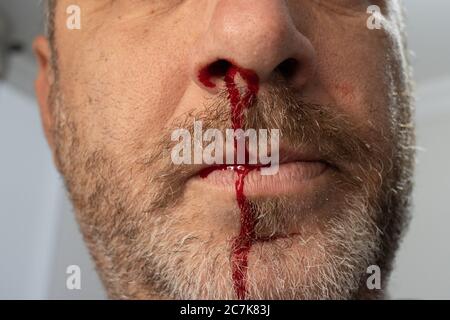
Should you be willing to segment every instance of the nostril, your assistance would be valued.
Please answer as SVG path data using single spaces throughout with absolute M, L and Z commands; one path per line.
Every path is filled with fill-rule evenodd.
M 229 61 L 222 59 L 219 60 L 211 64 L 208 68 L 211 77 L 218 78 L 225 76 L 229 69 L 232 65 Z
M 226 74 L 229 69 L 232 65 L 228 60 L 220 59 L 215 62 L 201 69 L 198 76 L 200 81 L 204 85 L 209 88 L 213 88 L 217 85 L 214 83 L 214 79 L 223 78 Z
M 277 70 L 285 79 L 290 79 L 297 73 L 299 66 L 299 61 L 293 58 L 289 58 L 284 61 L 278 65 Z

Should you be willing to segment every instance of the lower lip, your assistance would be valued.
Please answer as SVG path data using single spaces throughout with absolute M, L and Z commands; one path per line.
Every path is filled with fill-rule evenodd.
M 273 175 L 262 175 L 260 170 L 251 170 L 245 178 L 245 192 L 246 196 L 269 196 L 296 193 L 303 191 L 309 186 L 316 183 L 328 170 L 329 166 L 322 162 L 307 161 L 309 162 L 292 162 L 279 165 L 279 171 Z M 205 177 L 196 176 L 194 180 L 201 180 L 213 188 L 225 192 L 235 193 L 235 182 L 237 178 L 237 174 L 231 166 L 230 169 L 213 170 Z

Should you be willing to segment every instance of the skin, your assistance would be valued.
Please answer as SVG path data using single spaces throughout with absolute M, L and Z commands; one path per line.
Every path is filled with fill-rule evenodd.
M 200 115 L 217 105 L 208 103 L 220 95 L 224 84 L 222 75 L 213 76 L 214 88 L 205 86 L 198 77 L 200 71 L 221 58 L 255 72 L 260 80 L 260 95 L 270 98 L 278 78 L 307 103 L 323 107 L 328 114 L 342 116 L 349 128 L 347 141 L 355 141 L 354 151 L 360 150 L 368 160 L 335 156 L 338 171 L 330 170 L 308 184 L 297 186 L 299 191 L 277 202 L 269 195 L 252 198 L 263 212 L 276 212 L 269 204 L 277 203 L 285 215 L 289 232 L 303 234 L 291 242 L 270 242 L 256 245 L 249 259 L 249 279 L 248 298 L 370 298 L 383 297 L 392 260 L 407 217 L 411 184 L 413 153 L 402 147 L 413 145 L 407 63 L 401 30 L 400 4 L 396 1 L 294 1 L 268 0 L 250 1 L 190 0 L 74 1 L 59 0 L 55 11 L 55 34 L 53 44 L 45 37 L 38 37 L 33 45 L 40 66 L 35 86 L 44 129 L 58 168 L 64 177 L 83 233 L 111 298 L 235 298 L 230 273 L 230 240 L 239 230 L 239 216 L 234 193 L 211 187 L 200 179 L 179 179 L 176 184 L 154 178 L 167 169 L 156 162 L 143 167 L 139 161 L 157 152 L 162 141 L 170 141 L 169 131 L 178 123 L 192 124 L 192 114 Z M 366 267 L 376 263 L 382 267 L 383 289 L 378 291 L 366 291 L 364 276 Z M 383 9 L 384 29 L 368 30 L 366 8 L 372 3 Z M 81 6 L 82 30 L 67 31 L 65 8 L 74 4 Z M 337 239 L 326 231 L 338 223 L 331 218 L 342 215 L 339 224 L 345 232 L 339 235 L 349 244 L 345 249 L 328 245 Z M 282 230 L 274 219 L 261 222 L 261 234 Z M 333 264 L 331 257 L 350 258 L 356 267 L 347 269 Z M 174 250 L 185 238 L 194 240 L 185 247 L 186 254 L 163 255 Z M 171 188 L 179 190 L 166 202 L 157 200 Z M 279 71 L 285 61 L 296 61 L 290 73 Z M 361 241 L 351 240 L 352 227 L 361 229 Z M 355 195 L 353 208 L 346 206 L 345 201 L 351 195 Z M 327 282 L 320 280 L 331 273 L 339 280 Z M 276 109 L 267 113 L 273 120 L 278 116 Z M 199 280 L 197 284 L 189 283 L 189 277 Z M 343 150 L 335 146 L 333 156 Z M 314 268 L 321 263 L 329 268 Z M 372 151 L 364 149 L 364 145 L 372 146 Z

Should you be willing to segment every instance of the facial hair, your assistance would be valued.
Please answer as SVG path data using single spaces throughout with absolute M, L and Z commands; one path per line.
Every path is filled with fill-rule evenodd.
M 309 103 L 281 80 L 260 94 L 246 116 L 245 127 L 279 129 L 285 142 L 295 148 L 311 145 L 319 146 L 324 160 L 336 167 L 332 190 L 340 200 L 327 215 L 321 218 L 318 229 L 311 233 L 305 220 L 314 216 L 314 211 L 298 210 L 298 196 L 256 198 L 250 200 L 257 221 L 256 230 L 263 235 L 283 232 L 289 224 L 298 225 L 301 236 L 281 244 L 263 243 L 252 250 L 254 270 L 248 276 L 248 299 L 338 299 L 383 297 L 384 290 L 369 291 L 365 283 L 367 267 L 375 264 L 381 267 L 383 283 L 389 273 L 393 256 L 408 219 L 414 154 L 409 95 L 398 96 L 397 111 L 391 113 L 389 130 L 358 125 L 336 107 Z M 194 119 L 202 119 L 204 128 L 226 129 L 230 127 L 227 93 L 219 94 L 198 112 L 183 115 L 168 125 L 160 140 L 151 140 L 136 147 L 133 154 L 113 154 L 100 144 L 93 145 L 73 113 L 76 108 L 67 104 L 56 83 L 51 92 L 56 126 L 54 132 L 57 165 L 63 176 L 84 237 L 111 298 L 235 299 L 230 268 L 230 239 L 215 238 L 210 233 L 187 228 L 192 220 L 213 214 L 186 196 L 186 185 L 196 166 L 175 166 L 170 159 L 170 133 L 177 128 L 186 128 L 192 132 Z M 229 217 L 239 217 L 237 208 L 231 207 L 219 214 Z M 186 205 L 191 205 L 192 216 L 182 215 Z

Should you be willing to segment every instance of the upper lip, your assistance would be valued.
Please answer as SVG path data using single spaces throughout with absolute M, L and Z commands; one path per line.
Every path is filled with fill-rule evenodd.
M 320 154 L 318 150 L 311 148 L 306 147 L 301 150 L 296 150 L 288 146 L 282 144 L 280 147 L 280 159 L 279 163 L 281 164 L 293 162 L 325 162 Z
M 319 151 L 315 148 L 309 147 L 305 147 L 298 150 L 291 147 L 285 144 L 281 143 L 279 151 L 279 165 L 295 162 L 321 162 L 329 166 L 333 166 L 321 156 Z M 190 177 L 197 176 L 201 172 L 207 168 L 223 167 L 228 166 L 239 165 L 237 164 L 216 164 L 212 165 L 204 164 L 199 164 L 201 165 L 196 165 L 194 171 Z M 252 166 L 262 166 L 257 164 Z

